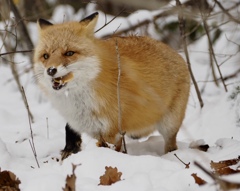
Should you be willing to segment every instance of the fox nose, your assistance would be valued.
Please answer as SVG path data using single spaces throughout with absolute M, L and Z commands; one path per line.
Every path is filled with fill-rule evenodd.
M 55 67 L 51 67 L 47 69 L 47 73 L 49 76 L 53 76 L 57 73 L 57 69 Z

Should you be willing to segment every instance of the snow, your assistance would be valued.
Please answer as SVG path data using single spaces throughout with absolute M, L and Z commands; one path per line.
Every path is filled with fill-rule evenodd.
M 210 162 L 235 158 L 239 156 L 240 144 L 239 108 L 240 99 L 238 95 L 233 99 L 229 99 L 238 84 L 228 86 L 229 92 L 225 92 L 222 86 L 218 88 L 212 83 L 208 82 L 203 95 L 204 103 L 204 109 L 200 108 L 193 85 L 192 86 L 186 116 L 178 136 L 178 143 L 179 149 L 174 152 L 163 154 L 164 142 L 162 136 L 156 133 L 144 139 L 138 140 L 127 139 L 128 154 L 119 153 L 107 148 L 100 148 L 96 146 L 96 140 L 84 134 L 83 139 L 83 150 L 77 154 L 73 154 L 62 162 L 57 161 L 65 144 L 65 121 L 51 105 L 41 92 L 35 83 L 31 72 L 21 75 L 21 83 L 25 90 L 29 106 L 34 118 L 34 123 L 31 123 L 35 147 L 40 168 L 38 168 L 29 141 L 31 137 L 28 115 L 20 93 L 12 76 L 10 66 L 0 63 L 0 70 L 0 154 L 0 170 L 10 170 L 21 180 L 20 189 L 24 191 L 43 191 L 47 190 L 56 191 L 62 190 L 65 185 L 66 176 L 72 173 L 72 164 L 78 165 L 75 172 L 77 177 L 75 190 L 80 191 L 156 191 L 160 190 L 169 191 L 215 191 L 218 187 L 210 177 L 192 163 L 197 161 L 210 171 Z M 198 82 L 206 79 L 208 68 L 207 40 L 204 38 L 189 47 L 194 73 Z M 105 173 L 105 166 L 117 167 L 122 174 L 122 180 L 110 186 L 99 186 L 99 177 Z M 223 34 L 216 47 L 225 47 L 216 49 L 219 55 L 226 53 L 233 54 L 236 50 L 236 45 L 228 42 Z M 73 13 L 70 7 L 57 7 L 51 20 L 61 23 L 65 18 L 64 14 L 70 17 Z M 113 31 L 122 23 L 121 27 L 127 23 L 123 18 L 119 18 L 97 35 L 104 35 L 105 30 L 109 32 Z M 227 74 L 231 74 L 237 67 L 236 62 L 239 56 L 229 60 L 222 69 Z M 21 71 L 29 65 L 29 60 L 19 53 L 15 58 Z M 201 187 L 197 185 L 190 174 L 195 173 L 209 183 Z M 140 11 L 128 19 L 132 21 L 140 16 L 150 18 L 150 13 L 146 11 Z M 207 144 L 211 147 L 205 152 L 189 148 L 201 144 Z M 36 25 L 32 23 L 28 26 L 31 33 L 32 39 L 36 44 Z M 229 181 L 239 181 L 240 175 L 236 174 L 227 177 Z M 97 28 L 105 23 L 104 15 L 100 13 L 100 19 Z M 186 169 L 184 164 L 178 160 L 175 154 L 183 161 L 190 164 L 190 168 Z M 94 8 L 91 4 L 86 10 L 94 12 Z M 198 83 L 201 89 L 206 83 Z M 227 30 L 227 35 L 232 35 Z M 230 37 L 234 40 L 234 34 Z M 68 92 L 64 92 L 67 97 Z M 219 62 L 222 59 L 218 57 Z M 240 81 L 236 79 L 234 82 Z

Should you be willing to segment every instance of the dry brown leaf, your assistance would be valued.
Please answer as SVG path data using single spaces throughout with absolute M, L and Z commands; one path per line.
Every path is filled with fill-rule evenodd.
M 240 170 L 235 170 L 229 167 L 224 167 L 226 168 L 221 168 L 217 170 L 214 171 L 215 174 L 216 172 L 216 174 L 221 176 L 222 175 L 228 175 L 238 173 L 240 172 Z
M 227 167 L 237 164 L 240 160 L 239 156 L 238 158 L 234 159 L 220 161 L 218 162 L 214 162 L 212 160 L 210 164 L 212 169 L 216 170 Z
M 206 183 L 206 181 L 199 177 L 199 175 L 198 177 L 196 173 L 194 173 L 190 175 L 194 178 L 196 184 L 201 185 L 207 184 Z
M 105 168 L 106 170 L 104 175 L 102 176 L 100 176 L 100 181 L 99 185 L 110 185 L 116 182 L 121 180 L 121 177 L 122 173 L 117 171 L 119 170 L 115 167 L 116 168 L 108 167 L 106 166 Z
M 238 173 L 240 172 L 240 170 L 235 170 L 229 167 L 229 166 L 236 165 L 240 160 L 239 156 L 238 158 L 234 159 L 219 161 L 220 162 L 215 162 L 211 161 L 210 166 L 211 164 L 211 167 L 217 175 L 226 175 Z
M 75 191 L 75 187 L 76 179 L 75 170 L 77 166 L 77 165 L 72 164 L 72 174 L 67 176 L 66 179 L 65 189 L 64 187 L 63 190 L 64 191 Z
M 19 185 L 21 182 L 16 176 L 15 174 L 9 171 L 4 171 L 0 172 L 0 191 L 20 191 L 19 186 Z

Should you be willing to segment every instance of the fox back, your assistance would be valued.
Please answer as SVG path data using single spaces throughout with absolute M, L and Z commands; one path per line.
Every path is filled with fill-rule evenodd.
M 54 25 L 44 20 L 39 20 L 39 41 L 36 47 L 34 57 L 34 69 L 38 83 L 55 107 L 66 120 L 72 129 L 76 132 L 80 134 L 84 132 L 99 140 L 103 140 L 114 144 L 120 139 L 119 129 L 128 135 L 134 137 L 140 137 L 145 136 L 157 129 L 163 135 L 165 142 L 165 153 L 177 149 L 176 140 L 176 136 L 184 118 L 186 108 L 189 94 L 190 80 L 187 66 L 185 62 L 178 53 L 166 45 L 160 42 L 147 37 L 134 36 L 124 37 L 114 37 L 103 40 L 94 37 L 94 29 L 99 15 L 94 14 L 80 22 L 70 22 Z

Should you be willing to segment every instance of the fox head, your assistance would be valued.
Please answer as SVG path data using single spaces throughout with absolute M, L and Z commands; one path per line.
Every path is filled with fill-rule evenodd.
M 95 13 L 78 22 L 68 22 L 60 24 L 54 24 L 42 19 L 38 19 L 39 39 L 35 48 L 34 57 L 34 71 L 38 82 L 47 92 L 64 89 L 66 85 L 68 89 L 86 83 L 96 77 L 100 69 L 98 59 L 95 54 L 94 47 L 94 30 L 98 17 L 98 13 Z

